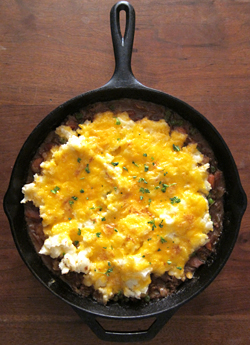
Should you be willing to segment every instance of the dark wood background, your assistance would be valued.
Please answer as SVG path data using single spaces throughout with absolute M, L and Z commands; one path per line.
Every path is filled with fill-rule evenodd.
M 250 113 L 250 0 L 132 0 L 137 16 L 132 66 L 136 78 L 145 85 L 171 94 L 187 102 L 207 117 L 223 136 L 235 159 L 245 191 L 250 194 L 250 168 L 249 164 L 250 148 Z M 109 12 L 115 0 L 0 0 L 0 61 L 1 171 L 0 180 L 1 202 L 7 188 L 12 168 L 19 150 L 32 129 L 52 110 L 65 101 L 79 94 L 101 86 L 107 82 L 113 74 L 114 62 L 109 23 Z M 19 256 L 13 241 L 7 220 L 1 205 L 0 252 L 0 344 L 53 344 L 57 345 L 100 344 L 112 344 L 98 339 L 69 306 L 51 294 L 32 275 Z M 144 344 L 250 344 L 250 252 L 249 211 L 243 218 L 240 234 L 232 254 L 222 272 L 206 290 L 179 310 L 154 339 Z M 146 327 L 143 321 L 135 325 L 139 329 Z M 123 323 L 119 322 L 111 327 L 123 328 Z

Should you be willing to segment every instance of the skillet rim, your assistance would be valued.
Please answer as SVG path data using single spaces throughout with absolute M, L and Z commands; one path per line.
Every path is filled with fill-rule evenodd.
M 119 317 L 125 319 L 150 317 L 176 309 L 203 291 L 216 277 L 224 266 L 232 251 L 238 235 L 241 219 L 244 213 L 246 206 L 246 196 L 241 184 L 237 168 L 231 153 L 224 140 L 212 124 L 202 115 L 196 110 L 184 102 L 174 97 L 160 91 L 148 88 L 142 85 L 138 85 L 131 87 L 122 87 L 114 89 L 110 85 L 106 86 L 100 88 L 75 97 L 59 106 L 47 115 L 35 128 L 28 137 L 20 151 L 12 171 L 11 177 L 8 189 L 4 198 L 4 209 L 9 219 L 13 236 L 18 250 L 22 258 L 25 263 L 40 282 L 44 285 L 54 294 L 72 306 L 80 309 L 85 312 L 98 316 L 113 318 Z M 176 299 L 177 303 L 172 304 L 153 301 L 139 309 L 132 309 L 132 313 L 126 307 L 124 315 L 122 314 L 119 306 L 116 314 L 110 313 L 114 309 L 113 306 L 106 307 L 106 313 L 100 305 L 96 308 L 96 303 L 91 300 L 91 304 L 95 303 L 95 308 L 89 308 L 81 303 L 79 304 L 75 295 L 70 299 L 63 294 L 59 293 L 54 286 L 50 284 L 51 280 L 46 274 L 43 279 L 38 273 L 31 261 L 31 252 L 25 253 L 22 247 L 22 240 L 18 236 L 14 220 L 17 214 L 13 214 L 9 207 L 13 202 L 11 193 L 17 188 L 16 181 L 18 170 L 24 164 L 23 159 L 27 159 L 27 147 L 30 147 L 28 157 L 33 154 L 38 148 L 41 142 L 37 142 L 37 148 L 32 145 L 34 140 L 42 134 L 43 140 L 53 128 L 47 128 L 45 132 L 43 128 L 49 124 L 53 123 L 55 128 L 68 114 L 69 108 L 79 107 L 83 102 L 87 105 L 101 101 L 114 100 L 130 93 L 134 94 L 125 98 L 143 99 L 142 95 L 148 99 L 149 94 L 154 100 L 155 104 L 163 104 L 158 101 L 168 100 L 172 105 L 179 106 L 184 110 L 186 114 L 191 112 L 198 119 L 200 125 L 206 124 L 204 129 L 207 134 L 209 130 L 220 144 L 227 157 L 223 164 L 224 165 L 226 161 L 231 167 L 234 176 L 230 176 L 230 181 L 234 180 L 234 197 L 237 196 L 233 209 L 234 213 L 235 230 L 231 237 L 230 242 L 227 242 L 228 250 L 220 260 L 218 267 L 209 276 L 203 284 L 199 284 L 199 278 L 194 286 L 195 279 L 184 283 L 186 287 L 188 284 L 197 288 L 193 291 L 192 287 L 187 296 L 182 299 L 183 289 L 167 299 L 171 302 Z M 202 265 L 197 271 L 196 276 L 203 271 Z M 226 183 L 226 190 L 229 183 L 224 172 Z M 16 205 L 20 213 L 22 205 Z M 169 107 L 169 103 L 164 102 L 165 106 Z M 201 134 L 207 139 L 207 135 Z M 63 287 L 59 283 L 59 289 Z M 96 96 L 100 93 L 100 98 Z M 20 202 L 20 192 L 18 200 Z M 15 198 L 14 203 L 18 201 Z M 214 267 L 214 263 L 210 266 Z M 194 123 L 188 119 L 192 124 Z

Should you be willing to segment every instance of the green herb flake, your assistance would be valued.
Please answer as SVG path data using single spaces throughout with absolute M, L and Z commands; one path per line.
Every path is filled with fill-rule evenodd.
M 73 242 L 74 246 L 78 246 L 79 244 L 79 240 L 78 242 L 77 240 Z
M 163 220 L 162 220 L 159 225 L 160 228 L 163 228 Z
M 175 196 L 172 198 L 170 198 L 171 203 L 172 205 L 176 203 L 180 203 L 181 201 L 181 199 Z
M 113 272 L 113 268 L 112 267 L 108 269 L 107 270 L 105 273 L 105 275 L 109 276 L 109 274 Z M 107 249 L 104 247 L 103 247 L 103 248 Z
M 142 258 L 145 258 L 145 255 L 142 255 Z
M 70 200 L 69 199 L 69 204 L 72 208 L 72 206 L 74 203 L 74 201 Z
M 146 157 L 147 157 L 147 153 L 143 153 L 143 156 Z
M 132 160 L 132 164 L 133 164 L 137 167 L 139 167 L 138 164 L 133 161 Z
M 122 124 L 121 123 L 118 117 L 115 118 L 116 120 L 115 124 L 118 125 Z
M 162 186 L 161 190 L 164 194 L 165 193 L 167 188 L 170 186 L 166 184 L 162 184 L 163 188 Z
M 161 243 L 166 243 L 167 242 L 161 235 L 160 238 Z
M 210 197 L 209 196 L 208 201 L 208 202 L 211 207 L 212 203 L 213 205 L 215 201 Z
M 72 199 L 76 201 L 77 199 L 78 201 L 78 197 L 74 196 L 72 196 Z
M 104 217 L 100 219 L 103 221 L 106 221 L 106 218 Z
M 179 266 L 175 268 L 179 269 L 177 270 L 182 270 L 182 267 Z
M 152 230 L 153 232 L 156 227 L 155 223 L 155 219 L 148 221 L 147 223 L 152 225 Z
M 123 169 L 127 171 L 129 170 L 124 166 L 123 165 Z
M 84 190 L 82 189 L 81 188 L 80 193 L 84 193 Z
M 117 141 L 120 141 L 121 139 L 122 138 L 117 138 Z
M 55 188 L 51 190 L 51 193 L 56 194 L 60 189 L 57 185 Z
M 99 239 L 100 238 L 101 232 L 97 232 L 99 233 L 96 233 L 96 235 Z
M 140 200 L 143 200 L 143 196 L 140 196 Z
M 150 193 L 150 190 L 146 188 L 145 189 L 145 193 Z
M 138 176 L 133 176 L 133 179 L 136 179 L 137 177 Z
M 90 173 L 89 166 L 89 164 L 87 164 L 85 170 L 87 173 Z
M 162 250 L 159 248 L 158 248 L 157 252 L 158 250 L 158 252 Z
M 118 231 L 115 227 L 114 230 L 115 232 L 119 232 Z
M 81 234 L 81 230 L 82 229 L 78 228 L 77 235 L 80 236 Z
M 173 144 L 173 147 L 174 151 L 179 152 L 180 151 L 180 147 L 177 145 Z
M 118 166 L 119 164 L 119 162 L 112 162 L 111 164 L 114 166 Z
M 144 170 L 146 173 L 149 169 L 149 166 L 145 164 L 144 165 Z
M 77 158 L 77 162 L 80 163 L 81 162 L 81 158 Z

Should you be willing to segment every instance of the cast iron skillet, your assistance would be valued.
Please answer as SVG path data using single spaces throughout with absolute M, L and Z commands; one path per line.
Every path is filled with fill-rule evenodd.
M 88 325 L 100 339 L 121 342 L 151 340 L 180 307 L 198 294 L 212 282 L 225 264 L 235 244 L 243 215 L 247 204 L 246 196 L 241 185 L 235 162 L 226 144 L 220 135 L 208 120 L 197 111 L 177 98 L 156 90 L 145 87 L 134 78 L 131 68 L 131 59 L 135 25 L 135 13 L 133 8 L 128 2 L 122 1 L 113 6 L 110 13 L 111 29 L 115 59 L 115 71 L 110 81 L 102 87 L 78 96 L 59 106 L 40 122 L 30 135 L 21 149 L 14 166 L 8 190 L 4 199 L 4 208 L 9 220 L 13 236 L 21 257 L 38 280 L 57 296 L 72 306 L 73 308 Z M 50 271 L 43 263 L 40 257 L 36 252 L 29 238 L 25 222 L 23 206 L 20 202 L 22 198 L 21 188 L 26 182 L 28 166 L 38 148 L 50 131 L 58 126 L 66 116 L 75 112 L 85 106 L 95 102 L 115 100 L 122 98 L 128 98 L 144 100 L 167 106 L 192 123 L 203 135 L 207 139 L 215 153 L 219 162 L 219 167 L 224 173 L 227 192 L 225 198 L 225 217 L 223 233 L 217 249 L 217 255 L 212 264 L 201 266 L 197 271 L 194 279 L 188 281 L 180 287 L 177 293 L 159 301 L 152 301 L 147 304 L 124 306 L 115 303 L 105 306 L 99 304 L 89 298 L 84 299 L 75 294 L 67 285 Z M 105 330 L 96 319 L 98 316 L 112 319 L 134 320 L 151 317 L 155 318 L 154 322 L 147 330 L 135 332 L 117 332 Z M 123 9 L 126 13 L 126 26 L 124 39 L 120 31 L 120 13 Z

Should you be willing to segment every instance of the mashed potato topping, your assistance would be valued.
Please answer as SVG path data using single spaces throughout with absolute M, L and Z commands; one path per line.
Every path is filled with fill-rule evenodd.
M 130 119 L 126 111 L 115 115 L 110 111 L 96 115 L 93 122 L 87 121 L 74 132 L 70 127 L 62 125 L 55 130 L 65 143 L 52 148 L 47 158 L 41 165 L 41 174 L 34 174 L 34 181 L 23 187 L 24 198 L 22 202 L 32 201 L 40 210 L 46 239 L 39 253 L 60 259 L 59 266 L 63 275 L 71 271 L 84 273 L 84 285 L 93 287 L 101 293 L 105 302 L 120 292 L 129 297 L 140 298 L 146 294 L 151 280 L 151 273 L 160 276 L 167 272 L 178 279 L 185 280 L 184 268 L 191 255 L 208 241 L 208 232 L 213 231 L 213 224 L 210 217 L 207 196 L 211 187 L 207 179 L 209 164 L 203 164 L 203 155 L 198 151 L 196 143 L 184 145 L 187 135 L 177 130 L 172 131 L 164 120 L 152 121 L 145 118 L 136 122 Z

